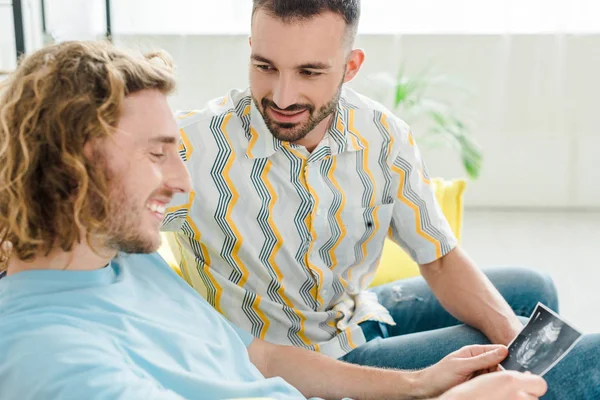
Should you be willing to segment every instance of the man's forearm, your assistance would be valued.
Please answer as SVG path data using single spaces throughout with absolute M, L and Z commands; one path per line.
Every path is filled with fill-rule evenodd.
M 433 263 L 421 266 L 421 272 L 443 307 L 459 320 L 480 330 L 494 343 L 507 345 L 521 329 L 522 325 L 510 307 L 486 276 L 482 273 L 462 250 L 458 247 L 445 256 Z
M 424 399 L 424 390 L 420 380 L 421 373 L 408 371 L 386 370 L 359 366 L 339 361 L 317 353 L 289 346 L 279 346 L 262 343 L 269 352 L 262 357 L 257 366 L 266 377 L 280 376 L 303 393 L 307 397 L 318 397 L 326 399 L 338 399 L 346 397 L 357 399 L 380 399 L 384 398 L 405 399 Z

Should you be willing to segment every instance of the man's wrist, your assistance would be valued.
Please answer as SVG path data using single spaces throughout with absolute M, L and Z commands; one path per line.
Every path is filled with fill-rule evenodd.
M 491 341 L 498 344 L 508 345 L 520 332 L 523 328 L 523 325 L 518 318 L 514 317 L 508 319 L 501 330 L 496 329 L 493 336 L 488 336 Z
M 429 399 L 436 394 L 432 392 L 431 387 L 433 386 L 428 375 L 429 367 L 421 370 L 415 371 L 406 371 L 407 379 L 410 383 L 410 399 Z

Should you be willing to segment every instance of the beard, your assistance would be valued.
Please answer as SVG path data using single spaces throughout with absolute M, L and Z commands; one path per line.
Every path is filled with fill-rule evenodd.
M 264 98 L 259 101 L 252 95 L 253 102 L 261 114 L 266 125 L 269 130 L 274 137 L 279 140 L 293 143 L 302 139 L 313 130 L 324 120 L 336 111 L 340 98 L 343 81 L 338 87 L 332 99 L 318 109 L 312 104 L 294 104 L 284 109 L 279 108 L 271 99 Z M 295 123 L 284 123 L 276 121 L 268 115 L 267 110 L 270 107 L 276 111 L 291 112 L 295 111 L 300 112 L 305 110 L 308 111 L 309 117 L 307 121 Z
M 149 217 L 144 215 L 147 209 L 145 205 L 135 201 L 135 197 L 127 196 L 123 187 L 115 187 L 110 190 L 108 211 L 106 243 L 107 247 L 123 253 L 140 253 L 147 254 L 156 251 L 160 245 L 160 238 L 158 228 L 155 232 L 147 231 L 143 231 L 144 219 Z
M 104 155 L 99 151 L 94 151 L 94 160 L 97 168 L 104 168 L 104 177 L 108 191 L 108 196 L 92 195 L 90 203 L 94 217 L 105 220 L 99 232 L 92 232 L 93 237 L 96 233 L 101 239 L 101 245 L 114 251 L 133 254 L 148 254 L 154 252 L 160 247 L 161 242 L 158 226 L 155 230 L 146 228 L 149 216 L 144 214 L 148 211 L 146 206 L 148 199 L 144 202 L 118 177 L 107 167 Z M 175 194 L 171 191 L 164 189 L 154 193 L 153 196 L 159 194 L 170 198 Z

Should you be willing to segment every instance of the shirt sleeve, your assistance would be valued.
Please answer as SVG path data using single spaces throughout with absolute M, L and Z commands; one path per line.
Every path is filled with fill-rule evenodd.
M 184 400 L 178 394 L 163 387 L 138 367 L 128 361 L 128 357 L 119 350 L 109 338 L 105 339 L 80 330 L 61 327 L 53 330 L 41 329 L 36 332 L 31 332 L 11 346 L 8 354 L 3 358 L 0 370 L 0 391 L 3 397 L 23 400 L 48 399 L 78 400 L 82 399 L 99 400 L 151 399 L 166 400 Z
M 389 236 L 409 254 L 415 262 L 422 265 L 435 261 L 451 251 L 457 244 L 457 240 L 448 223 L 439 205 L 425 164 L 408 126 L 402 121 L 396 118 L 391 118 L 394 131 L 393 135 L 399 142 L 391 159 L 391 167 L 393 179 L 398 183 L 397 187 Z

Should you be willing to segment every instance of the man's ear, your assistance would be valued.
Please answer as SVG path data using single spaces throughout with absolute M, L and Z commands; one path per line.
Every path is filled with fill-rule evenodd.
M 84 144 L 83 151 L 84 156 L 89 160 L 90 160 L 93 158 L 94 152 L 94 147 L 91 140 Z
M 363 50 L 359 49 L 354 49 L 350 54 L 347 63 L 346 68 L 346 72 L 344 78 L 344 83 L 351 81 L 358 73 L 363 63 L 365 58 L 365 54 Z

